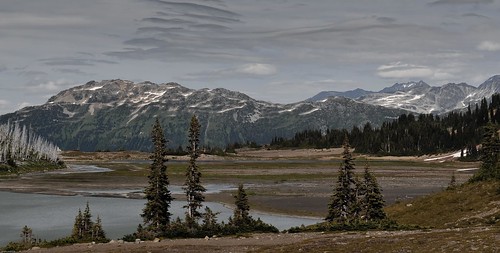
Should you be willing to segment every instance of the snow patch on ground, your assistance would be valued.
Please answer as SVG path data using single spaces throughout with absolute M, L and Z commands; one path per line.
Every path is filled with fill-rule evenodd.
M 458 152 L 451 154 L 443 156 L 430 158 L 423 160 L 426 161 L 442 161 L 453 158 L 457 158 L 461 157 L 461 151 L 458 151 Z M 464 156 L 466 155 L 464 152 Z

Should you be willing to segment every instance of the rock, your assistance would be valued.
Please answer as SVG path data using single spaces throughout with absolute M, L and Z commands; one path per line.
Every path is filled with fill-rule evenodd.
M 39 250 L 42 248 L 38 247 L 32 247 L 31 250 Z
M 114 240 L 112 240 L 108 242 L 110 243 L 108 244 L 114 244 L 118 242 Z
M 159 238 L 156 238 L 152 241 L 155 243 L 157 243 L 161 241 Z
M 208 241 L 210 238 L 207 236 L 206 235 L 204 239 Z
M 410 203 L 405 205 L 407 206 L 405 207 L 412 207 L 414 205 Z
M 136 244 L 140 244 L 141 243 L 141 239 L 136 239 L 135 242 Z
M 117 241 L 119 244 L 123 244 L 125 242 L 123 240 L 119 240 Z

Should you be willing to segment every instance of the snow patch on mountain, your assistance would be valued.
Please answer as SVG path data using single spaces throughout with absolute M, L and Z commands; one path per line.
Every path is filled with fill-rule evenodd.
M 317 111 L 321 109 L 319 108 L 315 108 L 311 110 L 306 112 L 301 113 L 298 115 L 304 116 L 302 115 L 307 115 Z

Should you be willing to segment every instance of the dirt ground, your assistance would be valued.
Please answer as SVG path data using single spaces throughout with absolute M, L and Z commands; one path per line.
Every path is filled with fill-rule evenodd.
M 214 252 L 234 253 L 245 252 L 359 252 L 499 252 L 500 231 L 496 228 L 477 227 L 465 229 L 429 230 L 399 231 L 378 231 L 356 232 L 322 233 L 274 234 L 255 234 L 237 237 L 189 239 L 169 239 L 157 242 L 150 241 L 135 243 L 126 243 L 115 241 L 105 244 L 93 244 L 89 243 L 46 249 L 32 249 L 27 252 L 52 252 L 56 253 L 77 252 L 171 252 L 197 253 Z

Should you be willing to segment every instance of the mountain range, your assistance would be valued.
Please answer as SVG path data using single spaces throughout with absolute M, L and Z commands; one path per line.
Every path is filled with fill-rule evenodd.
M 377 92 L 369 91 L 358 89 L 344 92 L 330 91 L 324 91 L 307 100 L 312 102 L 319 101 L 329 97 L 336 96 L 350 98 L 362 103 L 406 110 L 416 113 L 439 114 L 445 113 L 466 107 L 470 104 L 473 105 L 485 97 L 489 98 L 496 93 L 500 93 L 500 74 L 490 78 L 477 87 L 472 86 L 465 83 L 449 83 L 439 87 L 432 86 L 422 81 L 417 82 L 397 83 L 390 87 L 387 87 Z
M 262 144 L 269 143 L 273 137 L 291 137 L 297 132 L 308 129 L 350 128 L 368 123 L 375 127 L 404 113 L 413 112 L 437 113 L 462 108 L 470 102 L 475 102 L 500 90 L 500 76 L 494 76 L 477 88 L 464 84 L 450 84 L 440 87 L 432 87 L 421 81 L 394 85 L 377 92 L 370 92 L 359 89 L 347 92 L 324 92 L 306 101 L 288 104 L 278 104 L 256 100 L 242 93 L 225 89 L 190 89 L 176 83 L 157 84 L 149 82 L 136 83 L 125 80 L 118 80 L 91 81 L 85 84 L 65 90 L 52 97 L 43 105 L 26 107 L 16 112 L 0 116 L 0 123 L 15 122 L 31 127 L 40 135 L 55 143 L 64 150 L 76 149 L 84 151 L 125 149 L 130 150 L 149 150 L 151 146 L 150 133 L 155 117 L 160 119 L 171 148 L 187 145 L 187 132 L 192 115 L 196 115 L 201 123 L 201 142 L 204 146 L 223 147 L 229 143 L 252 141 Z

